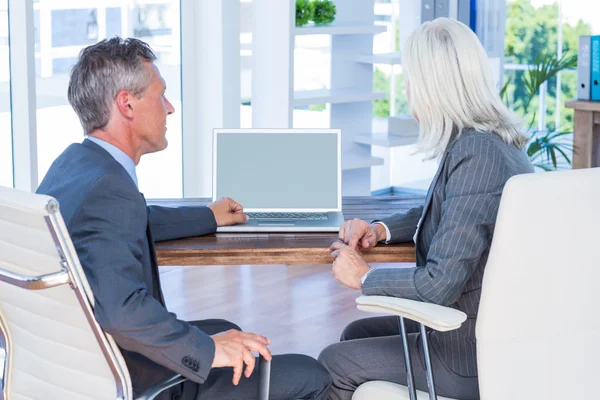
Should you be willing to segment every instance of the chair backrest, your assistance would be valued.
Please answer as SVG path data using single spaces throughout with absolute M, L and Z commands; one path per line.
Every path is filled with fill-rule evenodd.
M 93 316 L 94 299 L 59 210 L 58 203 L 54 198 L 20 191 L 0 186 L 0 330 L 6 344 L 3 393 L 5 399 L 132 399 L 130 376 L 125 363 L 113 339 L 102 331 Z
M 504 188 L 491 249 L 484 277 L 476 331 L 479 380 L 482 399 L 585 399 L 597 397 L 600 356 L 600 217 L 600 168 L 591 169 L 522 175 L 511 178 Z

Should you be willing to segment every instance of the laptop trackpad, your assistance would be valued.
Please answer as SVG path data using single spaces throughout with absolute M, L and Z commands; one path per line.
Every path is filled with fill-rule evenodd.
M 263 226 L 293 226 L 296 224 L 292 223 L 283 223 L 271 222 L 273 223 L 265 222 L 260 222 L 256 225 Z

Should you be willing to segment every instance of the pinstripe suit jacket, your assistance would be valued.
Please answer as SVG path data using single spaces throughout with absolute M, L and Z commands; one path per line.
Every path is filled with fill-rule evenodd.
M 439 304 L 461 310 L 469 317 L 459 330 L 448 332 L 432 332 L 429 339 L 432 348 L 446 364 L 449 369 L 462 376 L 477 376 L 475 337 L 475 324 L 480 299 L 482 279 L 493 235 L 501 194 L 506 181 L 513 175 L 534 172 L 533 168 L 525 153 L 516 147 L 506 144 L 498 135 L 470 130 L 465 130 L 461 136 L 451 142 L 442 156 L 439 167 L 428 192 L 424 206 L 391 216 L 382 220 L 390 230 L 392 243 L 412 241 L 414 235 L 416 246 L 416 268 L 379 269 L 372 272 L 365 281 L 362 288 L 363 294 L 392 296 Z

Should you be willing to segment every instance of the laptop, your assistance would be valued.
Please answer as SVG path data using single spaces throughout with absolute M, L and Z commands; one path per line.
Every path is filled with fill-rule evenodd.
M 344 220 L 341 210 L 342 203 L 341 188 L 341 131 L 333 129 L 215 129 L 213 139 L 213 201 L 225 197 L 229 197 L 241 204 L 250 220 L 243 224 L 218 228 L 217 232 L 338 232 Z

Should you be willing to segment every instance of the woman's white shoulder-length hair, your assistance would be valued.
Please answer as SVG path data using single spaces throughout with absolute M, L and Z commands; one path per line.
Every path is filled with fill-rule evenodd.
M 461 22 L 442 18 L 424 23 L 410 35 L 405 44 L 402 54 L 404 72 L 409 84 L 411 109 L 419 120 L 420 128 L 418 150 L 433 158 L 440 156 L 445 150 L 453 134 L 460 135 L 466 129 L 472 128 L 477 131 L 496 133 L 507 143 L 522 147 L 528 140 L 522 131 L 520 118 L 506 107 L 501 100 L 493 78 L 487 55 L 479 40 L 472 30 Z

